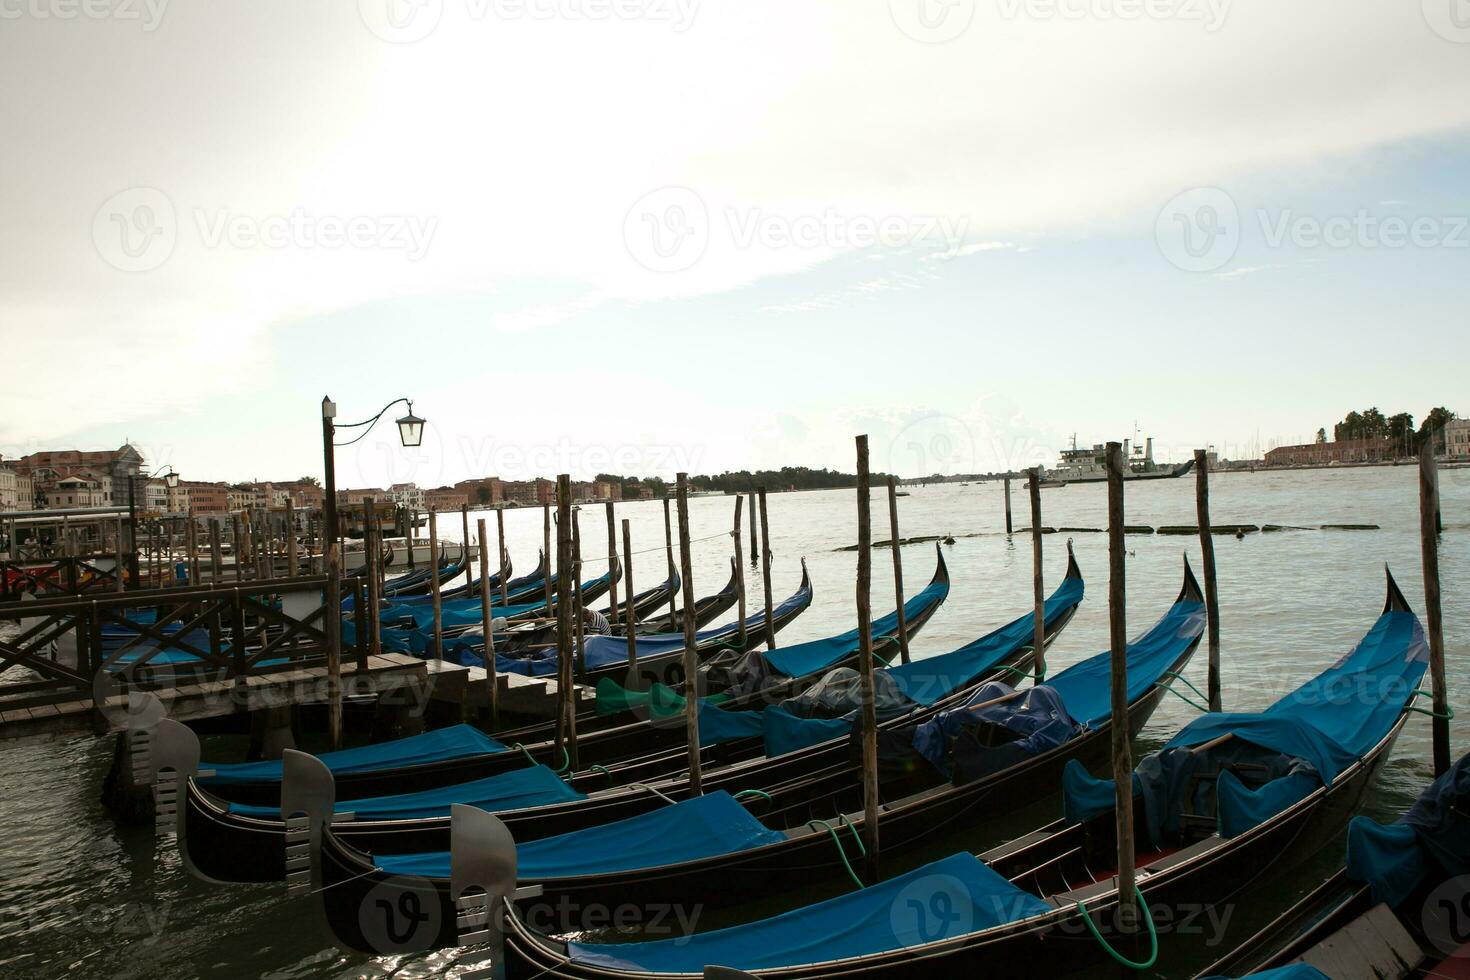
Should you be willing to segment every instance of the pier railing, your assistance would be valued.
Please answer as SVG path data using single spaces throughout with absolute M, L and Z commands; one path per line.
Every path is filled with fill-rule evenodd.
M 61 594 L 74 596 L 105 591 L 121 591 L 118 569 L 114 555 L 102 556 L 65 556 L 42 559 L 0 561 L 0 602 L 17 601 L 22 594 Z
M 38 598 L 0 604 L 0 709 L 30 708 L 88 697 L 98 700 L 135 690 L 149 690 L 209 680 L 247 683 L 250 678 L 323 665 L 329 646 L 325 575 L 259 582 Z M 368 654 L 365 602 L 360 595 L 353 606 L 356 629 L 344 631 L 360 640 L 342 639 L 341 658 L 365 667 Z M 15 667 L 27 668 L 38 677 L 17 682 Z M 342 584 L 346 596 L 363 587 L 349 579 Z

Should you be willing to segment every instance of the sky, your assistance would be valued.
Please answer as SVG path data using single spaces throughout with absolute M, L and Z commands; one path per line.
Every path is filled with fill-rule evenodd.
M 1470 7 L 1465 0 L 805 0 L 378 0 L 210 4 L 163 0 L 0 0 L 0 454 L 133 444 L 190 479 L 283 479 L 322 472 L 320 399 L 333 397 L 342 421 L 362 420 L 402 396 L 429 422 L 421 449 L 400 448 L 390 419 L 337 455 L 339 486 L 609 472 L 655 475 L 797 465 L 853 469 L 853 435 L 869 433 L 875 468 L 913 476 L 1051 464 L 1065 445 L 1152 435 L 1159 458 L 1180 460 L 1206 444 L 1235 459 L 1310 438 L 1355 408 L 1423 414 L 1439 403 L 1463 412 L 1470 276 Z

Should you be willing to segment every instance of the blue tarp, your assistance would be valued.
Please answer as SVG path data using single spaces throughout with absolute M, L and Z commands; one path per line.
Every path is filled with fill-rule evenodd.
M 1251 974 L 1251 980 L 1334 980 L 1310 965 L 1299 963 L 1267 971 Z M 1229 980 L 1229 978 L 1213 977 L 1204 980 Z
M 1079 729 L 1065 709 L 1057 692 L 1048 685 L 1033 687 L 1022 694 L 998 704 L 989 703 L 1013 694 L 1012 688 L 1001 682 L 991 682 L 982 686 L 970 699 L 966 707 L 940 713 L 914 731 L 912 746 L 944 775 L 950 775 L 949 752 L 951 741 L 960 735 L 965 726 L 983 724 L 997 725 L 1018 733 L 1022 738 L 1007 744 L 1008 754 L 1036 755 L 1070 741 Z
M 1015 887 L 970 854 L 958 853 L 882 883 L 770 918 L 718 930 L 656 941 L 597 945 L 572 942 L 567 949 L 573 962 L 617 970 L 658 973 L 701 973 L 706 965 L 719 965 L 747 971 L 795 966 L 923 945 L 1053 911 L 1047 903 Z
M 785 834 L 767 829 L 726 792 L 719 790 L 637 816 L 560 835 L 517 844 L 518 879 L 525 882 L 637 870 L 743 851 L 784 840 Z M 374 859 L 378 867 L 390 873 L 435 878 L 450 877 L 450 854 L 446 852 L 397 855 L 377 855 Z
M 337 812 L 352 813 L 359 820 L 417 819 L 448 816 L 452 804 L 464 804 L 495 812 L 587 799 L 546 766 L 535 765 L 474 781 L 417 792 L 339 801 L 335 808 Z M 279 820 L 280 807 L 229 803 L 231 813 Z
M 1206 613 L 1202 603 L 1187 599 L 1176 602 L 1145 635 L 1129 643 L 1127 650 L 1128 698 L 1130 704 L 1153 686 L 1192 643 L 1198 640 L 1206 627 Z M 1111 719 L 1110 672 L 1111 653 L 1104 652 L 1072 666 L 1047 680 L 1047 684 L 1057 692 L 1070 716 L 1085 728 L 1095 728 Z
M 444 628 L 479 625 L 483 622 L 480 596 L 441 601 L 441 621 Z M 382 623 L 396 626 L 405 620 L 412 620 L 418 629 L 432 628 L 433 620 L 432 606 L 403 603 L 391 600 L 385 602 L 380 612 L 380 619 Z M 512 618 L 545 609 L 545 603 L 543 598 L 536 601 L 492 608 L 492 617 Z M 584 594 L 603 588 L 608 579 L 608 572 L 581 585 Z
M 934 704 L 965 683 L 987 671 L 1022 647 L 1030 645 L 1034 637 L 1034 613 L 1028 613 L 1003 627 L 958 649 L 942 655 L 893 666 L 888 669 L 902 691 L 912 700 L 923 705 Z M 1065 614 L 1080 604 L 1084 596 L 1084 584 L 1081 578 L 1064 578 L 1052 595 L 1045 601 L 1044 617 L 1049 629 Z
M 1309 793 L 1308 779 L 1329 786 L 1344 768 L 1354 763 L 1385 736 L 1401 714 L 1427 667 L 1428 649 L 1418 619 L 1410 612 L 1385 611 L 1359 645 L 1325 671 L 1260 713 L 1207 713 L 1189 724 L 1162 749 L 1141 761 L 1133 777 L 1135 792 L 1145 794 L 1150 824 L 1167 830 L 1183 803 L 1181 796 L 1192 774 L 1233 759 L 1268 766 L 1278 786 L 1268 784 L 1251 793 L 1227 772 L 1221 776 L 1221 833 L 1240 833 L 1263 822 Z M 1093 779 L 1074 761 L 1064 775 L 1064 805 L 1069 820 L 1081 821 L 1112 808 L 1113 782 Z M 1236 740 L 1196 755 L 1185 750 L 1233 734 Z
M 768 651 L 762 654 L 767 665 L 777 674 L 787 677 L 805 677 L 828 669 L 838 662 L 857 655 L 859 643 L 859 630 L 855 628 L 842 634 Z M 926 614 L 945 600 L 949 592 L 948 579 L 931 584 L 904 604 L 906 620 L 911 622 Z M 885 637 L 896 636 L 898 615 L 896 611 L 871 622 L 874 643 Z
M 324 753 L 317 757 L 335 774 L 357 773 L 430 763 L 506 751 L 503 744 L 468 725 L 456 725 L 406 738 Z M 233 764 L 201 763 L 200 769 L 214 769 L 215 776 L 200 778 L 201 785 L 229 785 L 247 783 L 280 782 L 282 766 L 281 760 L 265 760 L 257 762 Z
M 1347 868 L 1350 879 L 1372 885 L 1374 900 L 1397 907 L 1430 875 L 1445 879 L 1470 874 L 1470 822 L 1465 816 L 1470 807 L 1470 755 L 1465 755 L 1426 788 L 1414 804 L 1398 821 L 1385 827 L 1365 817 L 1356 817 L 1349 826 Z
M 801 749 L 847 735 L 853 728 L 854 720 L 846 716 L 833 719 L 802 718 L 785 711 L 778 705 L 770 705 L 762 713 L 765 755 L 772 757 Z

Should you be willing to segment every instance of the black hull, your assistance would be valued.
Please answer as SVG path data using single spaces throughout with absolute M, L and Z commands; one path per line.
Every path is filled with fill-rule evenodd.
M 1387 737 L 1331 787 L 1319 791 L 1251 831 L 1153 871 L 1139 879 L 1139 889 L 1156 916 L 1184 907 L 1226 902 L 1268 872 L 1274 874 L 1311 855 L 1345 825 L 1376 781 L 1403 723 L 1402 717 Z M 928 980 L 941 976 L 1063 976 L 1084 971 L 1086 976 L 1113 975 L 1119 972 L 1088 931 L 1075 904 L 1064 902 L 1057 912 L 948 941 L 842 961 L 759 971 L 759 977 L 793 980 L 860 976 Z M 584 980 L 625 980 L 668 975 L 621 972 L 567 962 L 563 946 L 530 932 L 519 915 L 510 918 L 506 961 L 511 977 L 551 976 Z M 1066 827 L 1059 822 L 1031 836 L 1041 838 L 1035 845 L 993 858 L 982 854 L 1001 874 L 1014 878 L 1067 856 L 1081 845 L 1087 826 Z M 1094 920 L 1105 925 L 1116 918 L 1116 894 L 1106 894 L 1087 903 Z M 1150 975 L 1170 975 L 1169 944 L 1164 942 Z M 1112 815 L 1108 814 L 1101 820 L 1111 829 Z M 1112 935 L 1115 945 L 1127 946 Z

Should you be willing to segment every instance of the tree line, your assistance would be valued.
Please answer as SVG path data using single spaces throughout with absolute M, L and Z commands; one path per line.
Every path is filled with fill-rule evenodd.
M 1352 411 L 1333 427 L 1333 441 L 1389 438 L 1393 440 L 1401 454 L 1407 456 L 1416 453 L 1425 440 L 1434 435 L 1438 438 L 1437 449 L 1443 449 L 1441 430 L 1447 421 L 1457 418 L 1455 413 L 1441 406 L 1432 409 L 1416 429 L 1412 414 L 1403 411 L 1387 417 L 1377 406 L 1361 411 Z M 1318 442 L 1326 442 L 1326 429 L 1318 429 Z
M 745 492 L 764 486 L 771 490 L 806 490 L 856 487 L 856 474 L 827 469 L 814 469 L 807 467 L 783 467 L 778 470 L 731 471 L 710 475 L 692 475 L 689 479 L 691 489 L 695 491 L 712 491 L 728 493 Z M 621 486 L 623 499 L 636 499 L 645 487 L 657 498 L 673 491 L 667 481 L 657 477 L 638 477 L 599 473 L 595 479 L 617 483 Z M 875 472 L 871 475 L 874 486 L 882 486 L 888 478 L 887 473 Z

